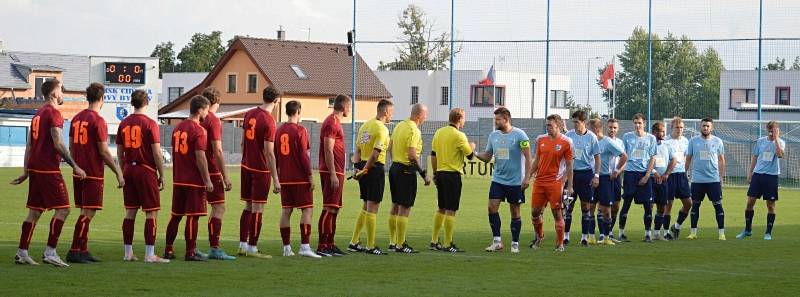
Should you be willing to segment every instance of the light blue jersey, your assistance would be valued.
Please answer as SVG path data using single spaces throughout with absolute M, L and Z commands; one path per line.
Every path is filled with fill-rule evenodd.
M 635 131 L 624 133 L 623 140 L 628 160 L 625 167 L 625 171 L 640 172 L 646 172 L 650 160 L 657 152 L 657 140 L 652 134 L 646 133 L 641 137 L 638 136 Z
M 529 139 L 525 132 L 520 129 L 513 127 L 509 133 L 504 133 L 498 130 L 491 132 L 489 136 L 489 140 L 485 151 L 493 154 L 495 163 L 493 171 L 492 181 L 505 185 L 513 186 L 522 184 L 522 179 L 524 172 L 523 166 L 522 149 L 530 148 Z
M 575 130 L 571 130 L 566 133 L 566 136 L 572 140 L 573 144 L 573 151 L 574 161 L 573 170 L 594 170 L 594 156 L 600 154 L 597 137 L 594 133 L 588 130 L 587 129 L 583 135 L 578 134 Z
M 780 159 L 776 154 L 776 149 L 775 142 L 769 140 L 767 136 L 757 139 L 756 145 L 753 148 L 753 155 L 757 157 L 756 164 L 754 168 L 754 173 L 773 175 L 780 175 Z M 780 146 L 785 150 L 786 148 L 784 140 L 779 138 Z
M 654 171 L 661 175 L 665 174 L 670 162 L 673 160 L 674 152 L 672 148 L 666 141 L 662 141 L 661 144 L 657 144 L 657 153 L 655 158 Z
M 675 167 L 672 172 L 675 173 L 686 173 L 685 160 L 686 152 L 688 149 L 688 139 L 681 135 L 679 139 L 673 139 L 669 138 L 665 140 L 672 148 L 674 154 L 673 157 L 676 161 Z
M 625 152 L 624 145 L 622 140 L 618 138 L 603 137 L 603 138 L 599 140 L 598 145 L 600 153 L 601 163 L 601 168 L 600 175 L 611 175 L 612 170 L 616 170 L 619 161 L 619 157 Z
M 689 143 L 686 155 L 692 158 L 692 166 L 691 171 L 693 183 L 711 183 L 720 182 L 719 169 L 719 156 L 725 154 L 723 141 L 718 137 L 711 135 L 709 139 L 705 139 L 700 135 L 692 137 Z

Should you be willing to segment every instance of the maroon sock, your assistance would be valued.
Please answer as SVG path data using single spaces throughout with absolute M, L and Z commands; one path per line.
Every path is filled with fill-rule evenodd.
M 182 216 L 174 215 L 172 215 L 169 222 L 167 227 L 166 238 L 166 243 L 167 247 L 171 248 L 177 236 L 179 228 L 179 225 L 182 219 Z
M 290 240 L 291 238 L 290 233 L 291 235 L 290 227 L 281 227 L 280 229 L 280 233 L 283 245 L 285 246 L 290 244 Z
M 90 224 L 92 220 L 92 218 L 87 217 L 84 221 L 84 231 L 81 236 L 81 244 L 80 251 L 83 252 L 88 252 L 88 236 L 90 228 Z
M 52 217 L 50 224 L 50 230 L 48 238 L 47 246 L 53 248 L 57 248 L 59 238 L 65 221 Z
M 208 231 L 209 237 L 210 247 L 214 248 L 218 248 L 219 246 L 220 232 L 222 223 L 221 219 L 215 217 L 211 217 L 208 221 Z
M 30 244 L 35 227 L 33 223 L 25 221 L 22 225 L 21 230 L 21 232 L 19 244 L 19 249 L 26 250 L 28 249 Z
M 147 219 L 146 219 L 144 228 L 145 228 L 144 232 L 145 244 L 151 246 L 155 245 L 157 226 L 156 219 L 154 218 L 149 218 Z
M 260 234 L 261 234 L 262 220 L 263 213 L 253 213 L 251 216 L 251 221 L 249 233 L 249 239 L 248 244 L 251 246 L 257 246 Z
M 309 244 L 310 242 L 311 228 L 311 224 L 300 224 L 301 236 L 301 244 Z
M 240 242 L 247 242 L 248 240 L 248 235 L 249 229 L 252 224 L 250 220 L 252 216 L 252 214 L 249 210 L 245 209 L 244 209 L 240 217 Z
M 83 241 L 83 235 L 88 225 L 87 220 L 89 218 L 83 215 L 80 215 L 76 221 L 73 234 L 73 238 L 70 250 L 72 252 L 80 252 L 82 248 L 83 244 L 82 239 Z
M 134 226 L 135 220 L 133 219 L 127 219 L 127 218 L 123 220 L 122 228 L 123 234 L 123 241 L 125 245 L 132 245 L 134 234 Z
M 319 238 L 318 243 L 318 250 L 323 250 L 327 248 L 327 241 L 328 243 L 327 237 L 328 235 L 326 225 L 327 227 L 328 218 L 330 214 L 327 210 L 323 209 L 320 215 L 318 222 L 318 234 Z
M 185 228 L 186 251 L 186 255 L 190 256 L 194 255 L 196 247 L 196 241 L 198 230 L 197 231 L 198 225 L 198 216 L 188 216 Z
M 328 231 L 329 235 L 327 236 L 328 244 L 331 245 L 335 245 L 335 240 L 334 240 L 336 232 L 337 220 L 338 212 L 331 212 L 330 219 L 329 217 Z

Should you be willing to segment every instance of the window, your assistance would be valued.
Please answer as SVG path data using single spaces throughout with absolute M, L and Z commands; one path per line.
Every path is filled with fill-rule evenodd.
M 505 95 L 505 86 L 496 86 L 474 85 L 472 87 L 471 106 L 500 106 L 505 105 L 504 95 Z
M 334 106 L 335 101 L 335 97 L 329 97 L 328 100 L 328 108 L 333 108 Z
M 228 77 L 228 85 L 227 92 L 230 93 L 236 93 L 237 81 L 237 75 L 233 74 L 229 74 Z
M 308 78 L 303 69 L 298 65 L 290 65 L 290 66 L 296 75 L 299 79 L 308 79 Z
M 756 94 L 755 89 L 730 89 L 729 109 L 739 108 L 744 103 L 752 103 L 756 101 Z
M 781 105 L 790 105 L 790 87 L 776 87 L 776 93 L 775 91 L 776 101 L 775 99 L 776 104 Z
M 444 86 L 442 87 L 441 88 L 441 98 L 440 105 L 449 105 L 449 88 L 448 86 Z
M 42 84 L 47 81 L 52 80 L 55 78 L 53 77 L 46 77 L 38 76 L 36 77 L 35 78 L 35 94 L 36 98 L 43 98 L 44 96 L 41 89 Z
M 550 107 L 553 108 L 566 108 L 567 106 L 567 100 L 568 96 L 567 91 L 563 90 L 551 90 L 550 95 Z
M 248 93 L 256 93 L 257 91 L 257 75 L 255 74 L 249 74 L 248 77 Z
M 26 146 L 27 137 L 28 133 L 27 134 L 28 129 L 27 127 L 11 126 L 0 126 L 0 146 L 19 146 L 23 147 Z
M 417 86 L 411 86 L 411 100 L 410 104 L 414 104 L 418 103 L 419 99 L 419 87 Z
M 184 87 L 169 87 L 168 90 L 168 102 L 172 102 L 183 94 Z

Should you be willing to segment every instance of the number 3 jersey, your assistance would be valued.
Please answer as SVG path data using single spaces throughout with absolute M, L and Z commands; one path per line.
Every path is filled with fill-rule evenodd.
M 104 177 L 103 159 L 101 158 L 98 143 L 107 141 L 108 136 L 107 129 L 107 125 L 103 117 L 93 110 L 85 109 L 73 117 L 69 133 L 70 136 L 69 143 L 71 155 L 77 165 L 85 171 L 88 177 L 100 178 Z
M 197 165 L 197 155 L 196 151 L 207 151 L 207 137 L 206 130 L 196 121 L 187 119 L 178 124 L 173 131 L 172 137 L 173 159 L 173 185 L 186 186 L 204 187 L 205 185 L 201 174 Z M 205 158 L 205 152 L 203 152 L 202 158 Z
M 282 185 L 307 184 L 311 174 L 309 154 L 309 137 L 306 129 L 302 125 L 287 122 L 281 125 L 276 132 L 276 142 L 274 148 L 276 159 L 276 167 L 278 171 L 279 179 Z
M 159 128 L 155 121 L 143 114 L 132 114 L 125 118 L 119 125 L 115 142 L 117 146 L 123 146 L 124 161 L 129 164 L 134 163 L 145 166 L 155 172 L 156 170 L 156 164 L 153 156 L 152 145 L 160 142 Z
M 243 138 L 242 167 L 251 171 L 268 172 L 266 160 L 264 153 L 264 142 L 275 142 L 275 122 L 271 114 L 262 108 L 258 107 L 252 109 L 245 113 L 243 129 Z

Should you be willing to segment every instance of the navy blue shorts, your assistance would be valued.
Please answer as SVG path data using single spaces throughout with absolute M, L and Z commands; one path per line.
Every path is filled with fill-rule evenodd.
M 751 179 L 751 182 L 748 189 L 747 194 L 748 197 L 753 197 L 757 199 L 762 199 L 772 201 L 778 201 L 778 195 L 779 175 L 773 175 L 754 173 Z
M 632 199 L 637 204 L 653 203 L 652 186 L 652 180 L 649 179 L 645 185 L 639 187 L 639 180 L 643 178 L 646 174 L 645 172 L 625 171 L 623 185 L 624 191 L 623 198 L 627 201 Z
M 686 199 L 691 197 L 691 192 L 687 175 L 684 171 L 679 173 L 672 173 L 668 180 L 668 200 L 681 199 Z
M 597 199 L 594 195 L 594 190 L 592 186 L 592 180 L 594 176 L 593 170 L 577 170 L 573 171 L 573 186 L 574 192 L 573 196 L 580 199 L 581 202 L 596 203 Z
M 698 202 L 703 200 L 707 195 L 711 202 L 718 202 L 722 200 L 722 191 L 720 182 L 713 182 L 711 183 L 691 183 L 692 200 Z
M 599 186 L 594 191 L 594 195 L 599 203 L 600 205 L 609 207 L 613 205 L 615 201 L 621 200 L 621 190 L 620 179 L 611 180 L 609 175 L 601 175 L 599 179 Z
M 522 189 L 521 185 L 510 186 L 501 184 L 493 181 L 491 184 L 489 194 L 489 199 L 499 199 L 503 201 L 507 202 L 511 204 L 521 204 L 525 202 L 525 195 Z
M 659 205 L 666 205 L 669 200 L 675 200 L 668 197 L 668 181 L 661 184 L 657 184 L 654 177 L 651 177 L 651 181 L 653 189 L 654 202 Z

